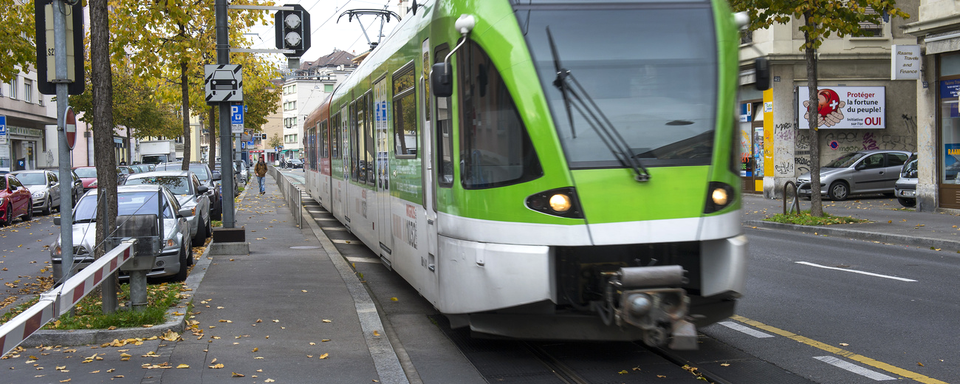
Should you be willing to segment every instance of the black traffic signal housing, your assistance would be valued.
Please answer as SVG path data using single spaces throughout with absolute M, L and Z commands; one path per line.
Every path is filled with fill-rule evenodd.
M 275 17 L 275 24 L 276 46 L 279 49 L 290 49 L 296 51 L 293 53 L 284 53 L 288 57 L 298 57 L 302 56 L 304 52 L 310 48 L 311 40 L 310 15 L 300 4 L 286 4 L 283 6 L 291 6 L 295 10 L 281 10 L 276 12 Z

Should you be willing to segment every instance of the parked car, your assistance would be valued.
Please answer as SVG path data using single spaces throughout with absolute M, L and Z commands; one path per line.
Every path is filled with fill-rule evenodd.
M 245 161 L 240 160 L 236 160 L 234 167 L 238 171 L 239 175 L 240 182 L 245 185 L 249 180 L 249 174 L 247 165 Z
M 134 174 L 127 178 L 124 185 L 132 185 L 149 184 L 162 185 L 175 195 L 182 208 L 191 209 L 191 215 L 186 218 L 190 226 L 190 234 L 193 246 L 202 246 L 207 238 L 212 235 L 212 227 L 210 213 L 210 202 L 207 194 L 208 188 L 202 185 L 196 175 L 189 171 L 157 171 Z
M 97 167 L 76 167 L 72 169 L 79 176 L 83 184 L 84 192 L 91 189 L 95 189 L 98 187 L 97 180 Z
M 303 161 L 299 159 L 290 159 L 286 161 L 286 164 L 285 168 L 296 169 L 303 169 L 304 167 Z
M 127 177 L 132 174 L 137 173 L 137 170 L 128 166 L 118 166 L 117 169 L 118 178 L 117 181 L 118 185 L 122 184 Z
M 75 171 L 71 170 L 71 177 L 73 182 L 72 185 L 72 205 L 76 204 L 85 191 L 82 180 L 79 176 Z
M 190 242 L 190 229 L 185 217 L 190 214 L 190 210 L 182 208 L 173 194 L 164 187 L 157 185 L 118 185 L 117 194 L 118 209 L 117 226 L 123 226 L 123 220 L 132 220 L 133 215 L 153 215 L 162 219 L 162 248 L 156 259 L 154 268 L 146 273 L 148 277 L 158 277 L 173 276 L 180 281 L 186 278 L 188 266 L 193 262 L 192 249 Z M 93 190 L 82 197 L 73 213 L 73 246 L 74 268 L 79 271 L 94 261 L 94 247 L 96 240 L 97 191 Z M 62 280 L 63 274 L 61 240 L 59 236 L 50 248 L 51 263 L 54 281 Z M 53 219 L 56 225 L 62 225 L 59 216 Z
M 10 226 L 15 218 L 20 218 L 24 221 L 28 221 L 32 220 L 32 204 L 33 206 L 32 196 L 28 188 L 19 182 L 16 176 L 9 174 L 0 175 L 0 216 L 4 225 Z
M 234 197 L 238 196 L 240 191 L 239 189 L 240 185 L 239 180 L 240 178 L 239 173 L 235 167 L 233 177 L 233 181 Z M 221 179 L 219 183 L 218 181 L 218 186 L 222 187 L 222 173 L 221 164 L 217 162 L 215 170 L 213 171 L 221 174 Z
M 917 155 L 913 154 L 903 166 L 898 179 L 895 185 L 895 194 L 900 204 L 906 207 L 914 207 L 916 204 L 916 188 L 918 180 L 918 162 Z
M 50 214 L 54 208 L 59 210 L 61 203 L 60 190 L 61 186 L 57 174 L 51 171 L 43 170 L 24 170 L 10 173 L 16 176 L 18 180 L 30 190 L 33 198 L 33 210 L 39 211 L 45 215 Z
M 198 178 L 203 186 L 208 188 L 207 194 L 210 201 L 211 217 L 215 220 L 221 220 L 222 216 L 221 192 L 218 183 L 220 179 L 220 173 L 212 171 L 206 163 L 189 163 L 189 171 L 194 173 Z M 156 166 L 156 171 L 175 170 L 182 170 L 182 163 L 163 163 Z
M 833 200 L 846 200 L 851 194 L 874 193 L 882 193 L 893 196 L 894 188 L 902 167 L 912 155 L 910 151 L 892 150 L 863 150 L 865 151 L 849 152 L 822 166 L 820 170 L 821 193 Z M 809 198 L 812 194 L 811 187 L 811 176 L 808 172 L 798 177 L 798 196 Z

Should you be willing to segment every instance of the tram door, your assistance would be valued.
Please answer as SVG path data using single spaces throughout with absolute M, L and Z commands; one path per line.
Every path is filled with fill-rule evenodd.
M 377 223 L 379 240 L 381 247 L 381 257 L 387 260 L 388 268 L 392 260 L 391 253 L 394 248 L 391 226 L 390 179 L 388 155 L 390 149 L 388 143 L 388 86 L 384 76 L 373 85 L 374 92 L 375 132 L 377 205 L 378 215 Z M 382 249 L 387 247 L 388 251 Z
M 432 125 L 431 105 L 434 101 L 429 91 L 429 69 L 431 68 L 429 39 L 423 41 L 421 52 L 421 75 L 419 79 L 420 101 L 421 99 L 419 114 L 421 118 L 421 131 L 423 138 L 423 158 L 424 202 L 426 222 L 427 252 L 425 263 L 432 276 L 432 282 L 437 282 L 438 240 L 436 197 L 435 161 L 433 154 L 435 143 L 434 132 Z

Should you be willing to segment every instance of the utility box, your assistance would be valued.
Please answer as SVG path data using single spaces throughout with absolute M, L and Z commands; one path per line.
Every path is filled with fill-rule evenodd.
M 162 249 L 162 219 L 154 214 L 139 214 L 137 215 L 119 215 L 116 220 L 117 228 L 112 237 L 107 238 L 107 247 L 114 248 L 126 239 L 136 239 L 135 255 L 120 267 L 122 271 L 131 271 L 152 270 L 156 260 Z

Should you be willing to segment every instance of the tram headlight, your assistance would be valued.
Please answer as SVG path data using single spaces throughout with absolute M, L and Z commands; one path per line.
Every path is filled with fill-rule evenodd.
M 571 207 L 571 201 L 570 197 L 566 195 L 561 193 L 557 193 L 550 197 L 549 204 L 551 208 L 555 211 L 560 212 L 564 212 L 568 211 Z
M 583 214 L 580 208 L 575 189 L 572 187 L 564 187 L 541 192 L 528 196 L 525 200 L 525 204 L 529 209 L 546 214 L 568 218 L 576 218 L 580 219 L 584 218 Z
M 726 190 L 722 188 L 716 188 L 711 192 L 711 197 L 715 205 L 725 206 L 728 201 L 728 195 Z
M 710 182 L 708 186 L 707 197 L 705 204 L 704 213 L 708 214 L 722 210 L 734 202 L 736 198 L 733 187 L 727 184 L 720 182 Z

